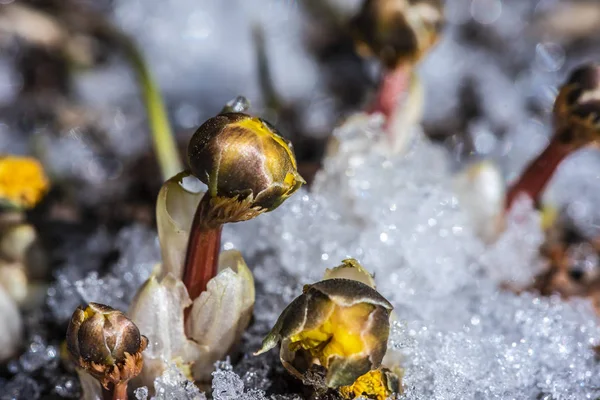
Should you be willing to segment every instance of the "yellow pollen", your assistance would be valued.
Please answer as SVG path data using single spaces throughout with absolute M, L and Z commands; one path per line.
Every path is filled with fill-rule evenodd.
M 310 352 L 312 356 L 318 359 L 321 365 L 327 369 L 330 357 L 334 356 L 347 357 L 360 354 L 365 351 L 365 343 L 361 336 L 367 320 L 374 307 L 369 304 L 363 303 L 348 307 L 344 307 L 336 306 L 331 315 L 322 325 L 315 329 L 303 331 L 291 337 L 290 350 L 295 351 L 301 348 Z
M 391 394 L 385 383 L 385 379 L 382 374 L 381 370 L 373 370 L 361 376 L 350 386 L 344 386 L 339 389 L 340 395 L 345 399 L 354 399 L 361 396 L 366 397 L 370 399 L 383 400 L 387 399 Z
M 49 183 L 41 165 L 36 159 L 28 157 L 5 156 L 0 158 L 0 201 L 4 201 L 21 208 L 30 208 L 36 205 L 41 199 L 48 189 Z

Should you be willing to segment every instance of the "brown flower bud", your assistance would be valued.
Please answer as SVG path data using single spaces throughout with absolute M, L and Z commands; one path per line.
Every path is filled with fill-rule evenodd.
M 192 173 L 207 185 L 211 203 L 209 214 L 205 218 L 219 224 L 247 220 L 263 212 L 275 209 L 305 182 L 297 171 L 296 161 L 291 145 L 277 133 L 276 129 L 264 120 L 241 113 L 232 113 L 221 114 L 206 121 L 195 133 L 191 139 L 188 148 L 188 158 Z
M 76 364 L 98 379 L 106 389 L 110 383 L 115 385 L 128 381 L 139 374 L 143 363 L 142 352 L 147 346 L 148 342 L 146 337 L 141 335 L 136 325 L 121 312 L 110 307 L 96 303 L 90 303 L 85 309 L 80 306 L 74 312 L 67 331 L 67 343 L 68 349 Z
M 559 92 L 554 107 L 554 119 L 557 138 L 560 142 L 570 145 L 576 149 L 597 141 L 600 136 L 600 65 L 588 64 L 574 70 Z
M 276 346 L 281 341 L 280 357 L 287 370 L 300 379 L 304 379 L 314 366 L 324 367 L 326 371 L 324 382 L 327 387 L 336 388 L 353 384 L 357 378 L 379 367 L 387 349 L 387 341 L 390 327 L 389 322 L 392 305 L 375 290 L 362 282 L 346 279 L 328 279 L 305 287 L 302 295 L 295 299 L 283 312 L 273 328 L 263 341 L 262 348 L 255 354 L 261 354 Z
M 443 25 L 443 8 L 440 0 L 365 0 L 361 10 L 352 23 L 352 29 L 354 33 L 359 53 L 378 57 L 388 69 L 393 69 L 404 61 L 415 62 L 421 58 L 437 41 L 439 33 Z

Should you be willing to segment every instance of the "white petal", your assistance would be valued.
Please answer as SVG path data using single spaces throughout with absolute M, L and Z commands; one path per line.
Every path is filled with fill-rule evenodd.
M 204 192 L 194 190 L 200 189 L 201 185 L 188 185 L 186 180 L 198 180 L 186 172 L 182 172 L 164 183 L 158 195 L 156 208 L 157 226 L 163 262 L 163 271 L 165 275 L 170 272 L 175 278 L 182 279 L 183 267 L 189 237 L 189 233 L 196 209 Z
M 184 310 L 192 304 L 184 284 L 169 273 L 159 282 L 155 275 L 150 277 L 138 292 L 129 309 L 129 316 L 139 329 L 141 333 L 147 337 L 149 344 L 144 353 L 144 369 L 136 381 L 151 388 L 155 378 L 161 375 L 166 367 L 172 362 L 178 361 L 184 364 L 190 364 L 200 356 L 201 347 L 186 337 L 184 329 Z
M 219 256 L 219 274 L 208 282 L 207 290 L 194 300 L 191 312 L 186 327 L 189 336 L 201 345 L 205 346 L 206 351 L 195 364 L 193 370 L 194 378 L 200 381 L 209 381 L 214 362 L 224 358 L 227 354 L 239 340 L 251 318 L 255 299 L 254 282 L 252 274 L 245 263 L 240 253 L 236 251 L 225 251 Z

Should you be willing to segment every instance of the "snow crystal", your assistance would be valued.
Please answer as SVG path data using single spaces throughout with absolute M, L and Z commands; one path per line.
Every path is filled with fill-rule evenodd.
M 134 225 L 123 229 L 114 237 L 110 237 L 106 231 L 101 229 L 94 235 L 79 249 L 72 248 L 68 260 L 56 275 L 57 282 L 47 290 L 47 303 L 58 320 L 63 321 L 68 320 L 77 306 L 91 302 L 99 302 L 121 310 L 127 310 L 130 302 L 139 287 L 149 276 L 152 269 L 160 260 L 160 253 L 156 232 L 140 225 Z M 105 273 L 98 272 L 102 268 L 101 261 L 109 256 L 112 251 L 119 255 L 117 261 L 110 265 L 110 269 Z
M 154 384 L 156 394 L 150 399 L 155 400 L 206 400 L 205 396 L 191 381 L 187 380 L 183 374 L 175 365 L 171 365 L 163 374 L 155 379 Z M 136 390 L 136 398 L 146 400 L 149 391 L 144 387 Z
M 316 180 L 312 192 L 301 191 L 274 212 L 264 215 L 249 223 L 232 225 L 225 232 L 226 242 L 240 248 L 256 272 L 259 283 L 264 271 L 285 270 L 275 274 L 275 284 L 281 288 L 281 276 L 286 275 L 292 288 L 321 278 L 325 268 L 334 266 L 348 256 L 355 257 L 368 269 L 374 272 L 378 288 L 393 304 L 398 318 L 390 338 L 390 349 L 402 355 L 406 397 L 412 399 L 519 399 L 542 398 L 570 399 L 597 398 L 600 393 L 600 371 L 592 348 L 600 337 L 600 326 L 590 304 L 585 300 L 562 301 L 556 298 L 541 298 L 529 293 L 519 295 L 499 288 L 506 282 L 527 282 L 539 269 L 537 254 L 542 238 L 537 215 L 526 202 L 520 203 L 508 218 L 506 231 L 494 245 L 486 247 L 469 226 L 467 216 L 452 188 L 447 154 L 417 134 L 409 148 L 402 154 L 392 154 L 378 143 L 385 136 L 378 128 L 378 119 L 356 119 L 336 131 L 337 153 L 331 152 Z M 277 311 L 269 309 L 264 314 L 258 293 L 256 314 L 264 321 L 277 318 Z M 241 383 L 222 371 L 230 378 L 224 389 L 238 391 Z M 273 292 L 268 298 L 281 301 Z

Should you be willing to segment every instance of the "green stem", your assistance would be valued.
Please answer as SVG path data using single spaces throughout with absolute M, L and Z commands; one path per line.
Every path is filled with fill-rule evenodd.
M 154 80 L 139 50 L 131 39 L 124 34 L 119 32 L 113 32 L 129 60 L 138 80 L 147 112 L 155 151 L 157 155 L 163 177 L 165 181 L 183 170 L 182 162 L 180 158 L 168 118 L 166 108 L 158 86 Z

